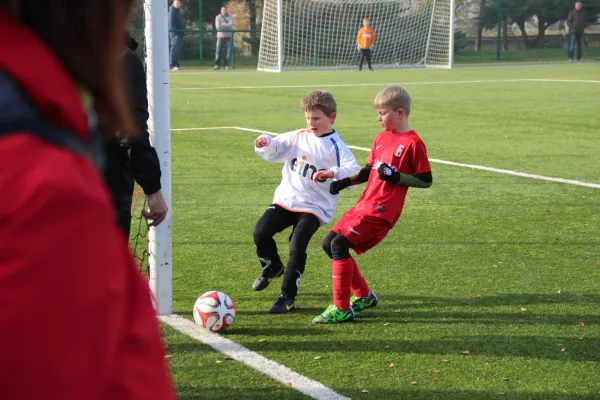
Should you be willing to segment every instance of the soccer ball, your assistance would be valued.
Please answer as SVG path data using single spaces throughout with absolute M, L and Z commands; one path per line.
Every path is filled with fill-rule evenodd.
M 195 322 L 199 325 L 214 332 L 219 332 L 229 327 L 234 321 L 236 311 L 234 304 L 229 296 L 224 293 L 217 291 L 209 291 L 200 296 L 196 301 L 194 306 L 193 313 Z

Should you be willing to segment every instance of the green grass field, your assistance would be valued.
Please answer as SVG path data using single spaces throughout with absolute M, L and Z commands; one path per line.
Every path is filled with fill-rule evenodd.
M 221 335 L 353 399 L 599 399 L 600 391 L 600 189 L 546 181 L 433 163 L 434 186 L 429 189 L 409 189 L 405 210 L 397 226 L 379 246 L 357 258 L 361 271 L 381 300 L 377 308 L 363 312 L 353 323 L 316 327 L 310 321 L 331 302 L 331 264 L 319 245 L 332 224 L 321 227 L 312 241 L 295 314 L 276 316 L 265 314 L 279 292 L 278 281 L 259 294 L 250 288 L 260 271 L 252 239 L 252 228 L 269 203 L 281 176 L 281 164 L 266 163 L 254 153 L 252 143 L 257 134 L 233 129 L 172 131 L 173 191 L 173 272 L 174 312 L 191 319 L 194 300 L 205 291 L 220 290 L 230 295 L 238 308 L 235 324 Z M 403 83 L 414 99 L 410 122 L 426 143 L 431 158 L 600 184 L 600 114 L 598 110 L 600 63 L 461 68 L 452 70 L 404 70 L 264 73 L 189 70 L 171 74 L 171 120 L 173 128 L 242 127 L 280 133 L 305 126 L 299 100 L 313 88 L 330 90 L 339 102 L 336 127 L 347 144 L 369 148 L 379 129 L 371 100 L 387 83 Z M 308 397 L 165 326 L 170 365 L 180 399 L 299 399 Z M 335 220 L 355 203 L 363 189 L 342 192 Z M 277 238 L 281 254 L 286 259 L 287 230 Z M 366 151 L 353 151 L 361 164 L 367 159 Z

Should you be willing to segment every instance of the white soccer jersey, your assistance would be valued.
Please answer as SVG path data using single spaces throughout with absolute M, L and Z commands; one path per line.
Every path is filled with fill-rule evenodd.
M 331 170 L 334 174 L 334 179 L 339 180 L 353 175 L 359 171 L 360 167 L 353 154 L 340 138 L 336 131 L 328 135 L 318 137 L 306 128 L 284 133 L 274 137 L 267 135 L 260 135 L 270 141 L 264 148 L 255 148 L 256 153 L 268 162 L 283 162 L 282 179 L 274 194 L 273 202 L 284 208 L 294 211 L 312 213 L 324 224 L 332 220 L 337 204 L 339 196 L 330 194 L 331 179 L 321 182 L 312 180 L 314 173 L 320 170 Z

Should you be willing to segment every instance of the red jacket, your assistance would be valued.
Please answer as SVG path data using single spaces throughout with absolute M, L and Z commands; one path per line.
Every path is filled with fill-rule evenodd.
M 58 147 L 24 131 L 0 137 L 0 399 L 55 400 L 169 400 L 175 398 L 165 362 L 158 324 L 152 306 L 147 282 L 141 277 L 130 255 L 126 241 L 117 227 L 107 191 L 98 173 L 88 159 L 65 148 Z M 11 20 L 0 6 L 0 72 L 9 77 L 29 96 L 29 100 L 11 95 L 10 107 L 0 106 L 0 119 L 17 118 L 33 105 L 49 121 L 74 133 L 84 140 L 89 140 L 88 122 L 75 84 L 48 48 L 29 30 Z M 6 85 L 0 85 L 0 101 L 6 101 Z

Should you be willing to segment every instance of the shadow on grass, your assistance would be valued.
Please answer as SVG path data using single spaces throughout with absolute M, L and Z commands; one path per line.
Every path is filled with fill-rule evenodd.
M 503 391 L 447 391 L 419 390 L 418 385 L 413 388 L 404 390 L 369 389 L 369 393 L 364 393 L 359 389 L 333 388 L 338 392 L 353 399 L 375 399 L 388 400 L 402 399 L 425 400 L 491 400 L 504 399 L 511 400 L 515 399 L 524 400 L 597 400 L 598 396 L 594 394 L 555 393 L 547 392 L 535 393 Z M 180 400 L 216 399 L 239 400 L 305 399 L 309 397 L 291 389 L 264 389 L 237 387 L 232 389 L 199 386 L 197 387 L 179 386 L 177 391 Z

